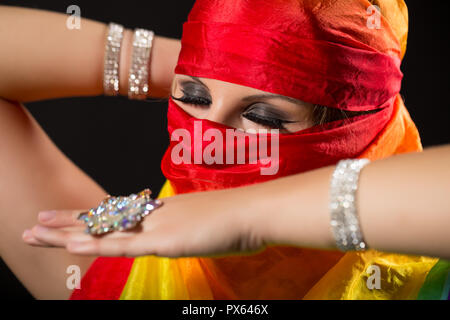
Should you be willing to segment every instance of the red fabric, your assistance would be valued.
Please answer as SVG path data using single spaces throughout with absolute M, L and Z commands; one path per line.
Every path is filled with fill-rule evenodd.
M 372 110 L 385 103 L 399 92 L 403 75 L 400 69 L 400 47 L 394 36 L 388 37 L 386 32 L 367 28 L 367 1 L 341 1 L 339 5 L 326 1 L 316 1 L 280 0 L 260 1 L 236 0 L 231 1 L 215 0 L 197 0 L 183 28 L 182 47 L 175 73 L 221 80 L 291 97 L 311 103 L 353 111 Z M 354 33 L 348 32 L 350 22 L 360 28 L 362 32 Z M 373 43 L 385 43 L 390 41 L 393 43 L 384 47 L 382 52 Z
M 383 109 L 377 113 L 350 118 L 344 126 L 343 120 L 333 122 L 303 130 L 296 133 L 267 135 L 263 134 L 249 134 L 246 139 L 233 139 L 230 144 L 226 142 L 226 130 L 236 130 L 221 124 L 207 120 L 194 118 L 188 114 L 170 98 L 168 113 L 168 133 L 172 137 L 175 130 L 182 128 L 191 137 L 190 141 L 181 138 L 171 142 L 162 160 L 161 167 L 165 176 L 171 183 L 177 193 L 181 193 L 235 187 L 269 180 L 280 177 L 303 172 L 333 164 L 342 159 L 358 157 L 373 141 L 390 120 L 393 108 L 393 104 L 389 101 Z M 203 141 L 203 135 L 210 129 L 214 129 L 221 133 L 223 138 L 222 158 L 224 164 L 208 164 L 203 161 L 199 164 L 194 164 L 195 150 L 195 140 L 203 142 L 197 143 L 199 147 L 198 154 L 202 155 L 209 144 L 214 142 Z M 260 148 L 248 148 L 253 141 L 261 141 L 263 136 L 267 137 L 267 158 L 277 162 L 278 172 L 273 175 L 261 175 L 261 168 L 270 168 L 270 163 L 264 163 L 258 153 Z M 190 154 L 190 164 L 186 163 L 176 164 L 173 160 L 172 150 L 180 143 Z M 237 164 L 238 147 L 245 151 L 245 159 L 244 164 Z M 231 151 L 235 158 L 232 164 L 226 164 L 226 153 Z M 277 150 L 272 148 L 271 139 L 278 139 L 278 145 Z M 249 159 L 259 159 L 256 164 L 250 163 Z M 176 149 L 175 155 L 183 154 Z M 197 122 L 197 132 L 193 125 Z M 198 130 L 201 126 L 202 132 Z
M 234 1 L 212 0 L 197 0 L 183 27 L 182 47 L 175 73 L 221 80 L 291 97 L 311 103 L 353 111 L 365 111 L 379 109 L 378 113 L 354 118 L 347 123 L 340 121 L 290 134 L 279 134 L 279 170 L 276 175 L 265 176 L 261 174 L 262 163 L 237 165 L 175 164 L 171 158 L 172 149 L 179 143 L 173 140 L 162 161 L 162 172 L 172 183 L 177 193 L 226 188 L 260 182 L 333 164 L 341 159 L 358 157 L 374 140 L 391 118 L 395 98 L 400 91 L 402 74 L 400 70 L 401 50 L 399 43 L 386 24 L 383 31 L 367 28 L 367 14 L 368 2 L 358 0 L 348 1 L 286 0 Z M 168 129 L 171 137 L 175 129 L 184 128 L 194 137 L 194 121 L 201 121 L 203 131 L 214 127 L 225 135 L 227 127 L 210 121 L 194 119 L 185 112 L 170 98 L 168 114 Z M 235 143 L 223 147 L 225 155 L 227 149 L 236 149 L 240 146 Z M 203 152 L 209 143 L 203 143 L 201 147 Z M 247 149 L 246 160 L 253 155 Z M 190 147 L 193 154 L 194 142 L 192 138 Z M 260 138 L 256 135 L 250 139 Z
M 118 257 L 100 257 L 95 260 L 83 277 L 80 285 L 80 289 L 75 289 L 72 293 L 70 300 L 118 300 L 126 283 L 130 271 L 133 263 L 134 258 Z

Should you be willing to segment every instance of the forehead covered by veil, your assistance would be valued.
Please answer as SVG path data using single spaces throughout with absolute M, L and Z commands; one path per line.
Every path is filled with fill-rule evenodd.
M 175 73 L 222 80 L 296 98 L 315 104 L 355 111 L 376 109 L 399 92 L 402 78 L 400 64 L 405 50 L 408 26 L 407 9 L 402 1 L 387 0 L 370 2 L 365 0 L 347 1 L 324 0 L 236 0 L 232 1 L 214 0 L 197 0 L 183 27 L 182 47 Z

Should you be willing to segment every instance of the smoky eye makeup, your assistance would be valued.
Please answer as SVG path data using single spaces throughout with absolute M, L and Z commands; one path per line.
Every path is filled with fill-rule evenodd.
M 207 106 L 211 104 L 212 99 L 207 89 L 202 85 L 198 83 L 191 81 L 186 80 L 179 82 L 180 91 L 182 92 L 182 97 L 175 97 L 173 94 L 171 95 L 172 99 L 180 101 L 189 104 L 197 106 Z M 173 90 L 176 91 L 178 90 Z
M 289 120 L 290 116 L 275 106 L 268 105 L 268 104 L 261 103 L 257 103 L 252 105 L 245 110 L 243 114 L 247 114 L 250 113 L 254 114 L 263 118 L 276 118 L 280 120 L 280 121 L 292 123 L 297 121 L 293 121 Z
M 241 116 L 246 119 L 267 128 L 285 130 L 284 125 L 299 122 L 289 120 L 290 116 L 275 106 L 266 103 L 258 102 L 253 102 L 242 111 Z M 197 107 L 206 108 L 212 103 L 212 99 L 207 88 L 203 85 L 189 80 L 183 80 L 179 82 L 179 91 L 183 92 L 181 97 L 175 97 L 171 95 L 172 99 Z
M 248 108 L 242 113 L 242 117 L 266 127 L 270 128 L 275 129 L 285 130 L 285 125 L 291 123 L 296 123 L 296 121 L 289 120 L 289 116 L 283 112 L 274 107 L 261 103 L 256 103 Z
M 192 81 L 188 81 L 184 80 L 186 81 L 180 81 L 180 86 L 183 91 L 189 94 L 193 95 L 200 96 L 211 99 L 211 97 L 209 93 L 207 88 L 200 84 Z

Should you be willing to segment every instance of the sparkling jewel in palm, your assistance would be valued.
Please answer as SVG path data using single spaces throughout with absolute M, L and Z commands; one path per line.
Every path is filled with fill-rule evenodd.
M 102 201 L 98 207 L 90 209 L 89 211 L 81 213 L 77 219 L 84 221 L 87 226 L 86 233 L 94 235 L 99 235 L 113 231 L 123 231 L 132 229 L 139 225 L 142 222 L 143 218 L 162 205 L 161 200 L 154 200 L 150 197 L 151 192 L 148 188 L 136 194 L 132 194 L 127 197 L 123 196 L 114 197 L 109 195 Z

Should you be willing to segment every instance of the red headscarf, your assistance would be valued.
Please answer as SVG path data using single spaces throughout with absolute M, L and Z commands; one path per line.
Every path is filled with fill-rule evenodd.
M 221 80 L 295 98 L 315 104 L 355 111 L 378 109 L 393 98 L 400 90 L 402 74 L 399 68 L 401 60 L 401 48 L 399 42 L 383 18 L 379 14 L 380 26 L 372 25 L 370 19 L 377 19 L 367 14 L 367 1 L 269 0 L 250 1 L 246 0 L 225 1 L 221 0 L 198 0 L 195 4 L 183 28 L 182 47 L 175 73 Z
M 355 158 L 363 153 L 385 127 L 392 115 L 393 106 L 401 86 L 402 73 L 399 68 L 401 60 L 401 47 L 394 34 L 370 23 L 367 7 L 367 1 L 332 1 L 264 0 L 260 1 L 238 0 L 231 1 L 209 0 L 198 0 L 183 27 L 182 47 L 175 73 L 221 80 L 295 98 L 315 104 L 352 111 L 365 111 L 380 109 L 377 113 L 334 122 L 290 134 L 279 134 L 279 170 L 275 175 L 265 176 L 260 173 L 261 163 L 240 165 L 174 164 L 171 158 L 173 149 L 178 144 L 177 140 L 171 142 L 162 162 L 163 173 L 178 193 L 233 187 L 264 181 L 333 164 L 344 158 Z M 210 121 L 195 119 L 184 112 L 174 101 L 169 99 L 168 127 L 171 137 L 175 129 L 184 128 L 194 137 L 194 121 L 200 122 L 204 131 L 210 128 L 220 130 L 224 137 L 227 127 Z M 224 144 L 224 154 L 231 149 L 240 147 L 236 142 L 233 146 Z M 379 27 L 388 28 L 379 16 Z

